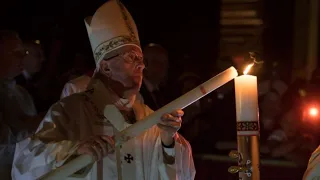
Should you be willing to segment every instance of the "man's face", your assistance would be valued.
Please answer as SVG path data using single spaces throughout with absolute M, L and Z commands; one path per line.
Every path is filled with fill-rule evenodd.
M 25 46 L 28 53 L 24 60 L 24 67 L 27 72 L 31 74 L 33 74 L 38 72 L 41 70 L 42 64 L 44 61 L 44 57 L 43 52 L 40 46 L 41 45 L 33 44 L 26 44 Z
M 167 75 L 168 65 L 168 57 L 166 53 L 156 47 L 152 47 L 154 48 L 148 48 L 144 50 L 144 58 L 146 63 L 147 61 L 147 68 L 145 74 L 150 82 L 151 80 L 152 82 L 157 84 L 164 80 L 165 76 Z
M 111 72 L 111 78 L 115 81 L 119 82 L 126 88 L 139 90 L 142 82 L 144 65 L 143 61 L 143 57 L 141 51 L 133 49 L 129 51 L 122 53 L 119 55 L 107 61 L 106 61 Z
M 5 69 L 3 70 L 6 71 L 6 75 L 3 75 L 8 78 L 13 78 L 20 74 L 22 72 L 23 68 L 23 60 L 26 54 L 25 50 L 23 47 L 22 42 L 18 37 L 14 36 L 10 37 L 5 38 L 1 44 L 0 42 L 0 55 L 1 65 L 1 69 Z

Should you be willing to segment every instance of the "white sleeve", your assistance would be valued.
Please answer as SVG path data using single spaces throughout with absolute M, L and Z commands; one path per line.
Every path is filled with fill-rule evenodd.
M 169 164 L 161 163 L 159 168 L 161 179 L 162 180 L 193 180 L 195 177 L 195 169 L 193 160 L 191 147 L 189 143 L 180 135 L 177 133 L 175 137 L 175 147 L 173 148 L 163 148 L 164 152 L 168 155 L 173 157 L 174 159 L 174 164 Z
M 44 119 L 41 123 L 36 134 L 32 137 L 30 137 L 16 144 L 16 147 L 13 161 L 12 170 L 12 178 L 15 180 L 21 179 L 26 180 L 33 180 L 38 178 L 49 172 L 54 169 L 62 165 L 76 150 L 78 143 L 76 142 L 69 141 L 67 136 L 62 132 L 65 131 L 63 126 L 64 116 L 63 107 L 57 103 L 51 107 Z
M 28 138 L 23 141 L 16 144 L 16 149 L 13 163 L 12 172 L 12 179 L 37 179 L 47 173 L 54 169 L 63 165 L 68 158 L 75 152 L 76 148 L 76 143 L 69 141 L 63 141 L 55 143 L 50 143 L 46 144 L 39 141 L 40 140 L 35 140 Z
M 320 178 L 320 145 L 312 154 L 308 164 L 308 166 L 304 174 L 303 179 L 304 180 L 314 180 Z
M 156 166 L 146 167 L 144 168 L 150 171 L 151 175 L 157 167 L 161 180 L 194 180 L 196 171 L 195 168 L 192 154 L 192 150 L 190 145 L 188 141 L 183 138 L 179 133 L 176 133 L 175 137 L 175 144 L 174 148 L 163 148 L 161 141 L 159 127 L 155 126 L 149 129 L 145 135 L 149 137 L 150 142 L 148 142 L 146 146 L 147 146 L 146 151 L 152 151 L 155 153 L 150 153 L 150 158 L 158 162 Z M 172 155 L 174 158 L 174 164 L 167 164 L 163 162 L 164 151 L 168 155 Z M 149 114 L 153 112 L 151 109 L 146 106 L 146 114 Z M 150 145 L 153 144 L 153 146 Z

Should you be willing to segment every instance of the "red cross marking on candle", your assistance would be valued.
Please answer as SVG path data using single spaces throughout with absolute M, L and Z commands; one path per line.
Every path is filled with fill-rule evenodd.
M 202 94 L 207 94 L 207 92 L 203 86 L 200 86 L 200 91 L 201 89 Z

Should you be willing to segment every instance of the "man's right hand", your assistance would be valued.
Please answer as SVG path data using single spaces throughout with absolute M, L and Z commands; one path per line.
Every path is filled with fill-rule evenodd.
M 88 139 L 81 142 L 80 141 L 80 145 L 77 151 L 77 154 L 81 155 L 84 154 L 88 154 L 94 157 L 95 160 L 100 160 L 102 159 L 109 154 L 114 152 L 114 150 L 115 144 L 113 139 L 109 136 L 93 136 Z

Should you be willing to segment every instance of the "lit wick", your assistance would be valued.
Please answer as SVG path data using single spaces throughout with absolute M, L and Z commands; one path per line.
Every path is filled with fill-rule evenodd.
M 243 72 L 244 76 L 245 74 L 246 76 L 251 69 L 254 64 L 255 63 L 252 63 L 248 65 Z

